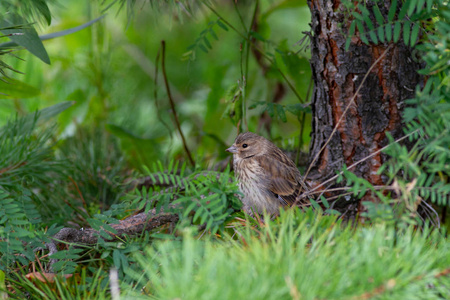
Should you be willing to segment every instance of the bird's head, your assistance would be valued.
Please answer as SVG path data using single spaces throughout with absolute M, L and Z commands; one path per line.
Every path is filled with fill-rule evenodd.
M 271 143 L 263 137 L 260 136 L 251 132 L 247 132 L 245 133 L 241 133 L 236 139 L 233 145 L 225 150 L 236 155 L 241 159 L 250 158 L 254 156 L 264 154 L 267 148 L 266 144 Z

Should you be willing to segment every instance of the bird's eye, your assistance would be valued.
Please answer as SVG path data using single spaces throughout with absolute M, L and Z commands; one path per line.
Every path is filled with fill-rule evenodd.
M 242 146 L 243 148 L 247 148 L 249 146 L 247 144 L 243 144 Z

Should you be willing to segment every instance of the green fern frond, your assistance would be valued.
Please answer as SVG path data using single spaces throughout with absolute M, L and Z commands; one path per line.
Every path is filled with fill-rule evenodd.
M 387 21 L 381 11 L 380 6 L 384 4 L 381 2 L 371 2 L 370 4 L 365 1 L 358 1 L 358 4 L 347 3 L 346 7 L 348 8 L 347 18 L 352 19 L 347 36 L 346 49 L 348 49 L 356 28 L 358 29 L 359 37 L 363 43 L 367 44 L 371 43 L 373 44 L 384 43 L 393 41 L 397 43 L 401 37 L 406 45 L 413 47 L 417 45 L 420 34 L 427 31 L 426 26 L 431 20 L 441 14 L 438 10 L 444 5 L 441 0 L 427 1 L 426 6 L 424 1 L 412 0 L 408 0 L 404 2 L 393 0 L 387 13 Z
M 213 232 L 223 229 L 223 226 L 233 212 L 240 207 L 240 202 L 237 195 L 238 195 L 237 187 L 228 167 L 224 172 L 207 171 L 191 172 L 186 169 L 186 164 L 181 164 L 171 161 L 166 169 L 160 162 L 154 163 L 152 170 L 147 169 L 147 176 L 151 179 L 153 186 L 146 189 L 136 190 L 128 196 L 129 203 L 141 209 L 145 208 L 146 212 L 153 208 L 159 211 L 162 209 L 166 212 L 170 211 L 179 213 L 183 220 L 187 219 L 191 219 L 195 224 L 204 225 L 206 230 Z
M 225 31 L 229 30 L 227 26 L 219 19 L 215 21 L 210 21 L 205 29 L 201 31 L 199 35 L 193 44 L 187 47 L 187 52 L 183 54 L 183 58 L 194 61 L 196 57 L 196 51 L 199 49 L 205 53 L 207 53 L 212 49 L 212 45 L 208 37 L 212 38 L 218 42 L 219 39 L 214 29 L 216 25 Z

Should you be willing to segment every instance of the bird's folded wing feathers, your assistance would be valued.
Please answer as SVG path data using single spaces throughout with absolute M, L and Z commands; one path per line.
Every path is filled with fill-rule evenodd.
M 259 157 L 254 157 L 257 159 L 260 166 L 265 172 L 265 174 L 271 174 L 270 178 L 266 178 L 269 183 L 269 190 L 273 193 L 277 195 L 284 200 L 288 204 L 293 204 L 295 201 L 297 196 L 301 190 L 301 186 L 299 182 L 301 180 L 299 171 L 296 168 L 286 164 L 279 160 L 274 159 L 269 156 L 263 156 Z

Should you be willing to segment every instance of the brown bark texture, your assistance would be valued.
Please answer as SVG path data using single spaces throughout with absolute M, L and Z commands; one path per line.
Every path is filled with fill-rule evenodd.
M 117 224 L 113 224 L 109 225 L 117 232 L 113 233 L 105 230 L 103 237 L 99 231 L 92 228 L 89 228 L 81 230 L 73 228 L 62 228 L 58 233 L 53 236 L 53 241 L 46 244 L 50 255 L 54 254 L 58 252 L 58 246 L 64 243 L 78 245 L 94 245 L 98 242 L 99 238 L 109 242 L 115 241 L 119 241 L 128 237 L 140 235 L 144 232 L 157 229 L 161 230 L 165 227 L 173 225 L 177 223 L 180 217 L 176 214 L 163 212 L 153 209 L 146 213 L 142 212 L 131 216 L 122 220 Z M 51 258 L 48 268 L 48 272 L 53 272 L 53 265 L 58 262 L 58 259 Z M 109 235 L 109 239 L 105 237 Z
M 110 226 L 118 232 L 114 233 L 105 231 L 105 234 L 110 236 L 109 240 L 104 238 L 102 239 L 109 241 L 116 241 L 124 238 L 127 236 L 135 236 L 141 234 L 146 231 L 150 231 L 164 226 L 170 224 L 175 224 L 179 219 L 178 215 L 174 214 L 161 212 L 157 213 L 155 208 L 147 213 L 139 213 L 122 220 L 117 224 L 111 224 Z M 99 231 L 92 228 L 88 228 L 83 230 L 79 230 L 74 228 L 62 228 L 57 234 L 53 236 L 55 243 L 59 245 L 61 242 L 88 245 L 93 245 L 97 243 L 99 238 L 102 238 Z
M 381 60 L 370 72 L 359 93 L 344 116 L 331 140 L 312 167 L 310 178 L 314 180 L 323 180 L 335 174 L 344 164 L 348 166 L 378 150 L 388 143 L 386 133 L 390 132 L 395 139 L 403 136 L 401 116 L 406 100 L 413 97 L 416 85 L 423 83 L 424 78 L 416 73 L 422 67 L 413 56 L 412 49 L 400 41 L 391 46 Z M 351 41 L 349 50 L 345 51 L 346 38 L 351 21 L 345 17 L 341 1 L 307 0 L 312 14 L 311 24 L 312 28 L 311 47 L 311 65 L 314 83 L 312 106 L 313 121 L 312 126 L 312 139 L 310 149 L 310 163 L 330 137 L 332 131 L 348 105 L 369 69 L 388 47 L 388 43 L 384 43 L 366 45 L 360 40 L 358 31 Z M 357 175 L 376 185 L 384 184 L 383 178 L 376 173 L 384 159 L 383 154 L 380 153 L 358 165 L 352 171 Z M 378 2 L 382 13 L 386 20 L 391 1 Z M 367 1 L 367 8 L 372 11 L 373 2 Z M 375 25 L 375 19 L 371 16 Z

